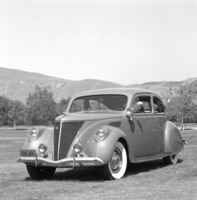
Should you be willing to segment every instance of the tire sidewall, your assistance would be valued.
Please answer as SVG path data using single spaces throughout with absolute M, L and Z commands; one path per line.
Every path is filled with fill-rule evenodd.
M 126 171 L 127 165 L 127 154 L 126 150 L 124 146 L 121 142 L 117 142 L 114 148 L 114 149 L 117 148 L 120 150 L 122 158 L 122 165 L 120 171 L 117 173 L 113 172 L 112 168 L 111 170 L 110 162 L 107 164 L 109 172 L 113 180 L 114 179 L 121 179 L 124 175 Z

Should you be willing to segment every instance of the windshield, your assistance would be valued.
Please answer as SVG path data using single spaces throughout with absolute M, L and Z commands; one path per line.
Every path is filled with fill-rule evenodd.
M 117 111 L 121 111 L 125 110 L 127 102 L 127 96 L 123 95 L 92 95 L 94 96 L 89 96 L 79 97 L 73 100 L 69 110 L 70 113 L 85 112 L 100 112 Z

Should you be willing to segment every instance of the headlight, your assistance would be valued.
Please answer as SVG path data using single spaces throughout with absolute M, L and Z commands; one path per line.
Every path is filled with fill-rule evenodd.
M 33 128 L 30 132 L 28 138 L 28 140 L 30 143 L 36 140 L 39 136 L 39 131 L 37 129 Z
M 102 127 L 100 128 L 96 131 L 95 138 L 96 142 L 98 142 L 98 143 L 104 140 L 109 134 L 109 130 L 105 128 Z
M 38 148 L 40 152 L 40 153 L 44 154 L 47 150 L 47 145 L 43 144 L 40 144 Z

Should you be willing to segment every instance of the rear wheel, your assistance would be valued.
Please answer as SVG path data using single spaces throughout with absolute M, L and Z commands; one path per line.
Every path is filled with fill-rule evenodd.
M 45 179 L 51 179 L 54 175 L 56 168 L 52 167 L 37 167 L 30 165 L 26 165 L 27 170 L 31 178 L 34 179 L 38 180 Z
M 100 172 L 102 177 L 107 180 L 119 179 L 123 177 L 126 171 L 127 165 L 127 154 L 126 150 L 124 146 L 121 142 L 117 142 L 114 149 L 111 160 L 110 159 L 109 163 L 103 166 Z
M 163 158 L 164 163 L 167 164 L 176 164 L 178 161 L 178 154 L 173 154 L 169 156 Z

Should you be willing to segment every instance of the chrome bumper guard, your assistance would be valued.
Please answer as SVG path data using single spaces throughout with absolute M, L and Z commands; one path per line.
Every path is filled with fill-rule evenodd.
M 38 166 L 44 166 L 60 168 L 67 168 L 82 167 L 99 166 L 104 164 L 104 163 L 100 158 L 94 157 L 75 157 L 67 158 L 56 161 L 55 161 L 40 157 L 19 157 L 17 161 L 18 162 L 22 162 L 26 164 Z

